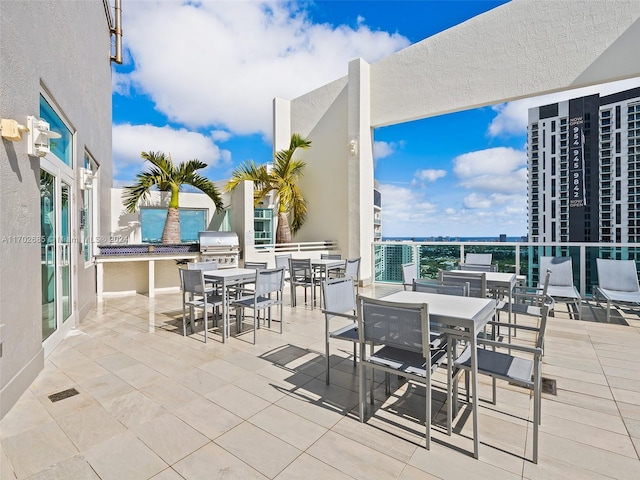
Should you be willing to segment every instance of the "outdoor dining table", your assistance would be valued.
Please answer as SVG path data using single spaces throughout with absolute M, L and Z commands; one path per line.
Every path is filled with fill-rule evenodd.
M 405 303 L 427 303 L 429 307 L 429 320 L 435 332 L 452 333 L 457 337 L 469 342 L 471 354 L 471 390 L 473 421 L 474 457 L 478 459 L 479 451 L 478 399 L 477 362 L 477 336 L 496 314 L 496 300 L 487 298 L 463 297 L 412 291 L 401 291 L 382 297 L 386 300 Z M 448 433 L 451 434 L 452 414 L 452 405 L 448 404 Z M 451 381 L 448 379 L 448 389 L 452 388 Z M 452 395 L 451 389 L 449 393 L 450 399 Z
M 223 297 L 222 307 L 223 329 L 223 343 L 229 336 L 230 324 L 229 317 L 229 288 L 256 281 L 256 269 L 234 268 L 229 269 L 224 269 L 212 270 L 204 272 L 205 280 L 213 282 L 219 285 L 221 289 Z

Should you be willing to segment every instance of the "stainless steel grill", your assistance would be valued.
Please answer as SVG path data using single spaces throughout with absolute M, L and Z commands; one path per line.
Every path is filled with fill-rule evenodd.
M 209 261 L 216 260 L 218 263 L 218 268 L 231 268 L 238 267 L 239 263 L 239 242 L 237 234 L 234 232 L 202 231 L 198 233 L 201 261 Z

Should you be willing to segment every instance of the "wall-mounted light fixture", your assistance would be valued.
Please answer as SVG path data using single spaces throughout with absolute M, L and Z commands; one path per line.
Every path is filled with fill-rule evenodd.
M 28 137 L 27 154 L 34 156 L 43 157 L 49 153 L 50 153 L 50 147 L 49 140 L 52 139 L 62 138 L 59 133 L 51 131 L 49 123 L 34 116 L 27 116 Z
M 91 170 L 84 168 L 80 168 L 80 186 L 81 190 L 91 190 L 93 187 L 93 182 L 95 175 Z
M 12 141 L 17 142 L 22 140 L 22 134 L 28 132 L 29 132 L 29 128 L 23 125 L 19 124 L 16 120 L 10 119 L 0 119 L 0 129 L 2 138 Z
M 358 153 L 358 142 L 357 138 L 354 138 L 350 140 L 349 145 L 349 151 L 351 155 L 357 155 Z

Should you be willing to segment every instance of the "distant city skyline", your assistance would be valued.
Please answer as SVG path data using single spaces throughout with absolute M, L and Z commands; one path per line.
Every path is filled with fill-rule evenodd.
M 508 2 L 504 1 L 393 1 L 237 2 L 204 0 L 199 2 L 127 0 L 123 15 L 125 65 L 117 66 L 113 78 L 113 134 L 114 186 L 129 185 L 144 165 L 139 153 L 159 150 L 171 154 L 175 162 L 197 158 L 210 165 L 204 172 L 213 181 L 226 180 L 236 166 L 247 160 L 265 163 L 272 159 L 272 98 L 291 99 L 347 74 L 348 61 L 360 57 L 371 63 L 484 12 Z M 422 237 L 444 235 L 456 236 L 525 235 L 527 231 L 526 180 L 526 130 L 528 107 L 557 101 L 575 94 L 563 93 L 456 113 L 374 130 L 375 177 L 379 181 L 382 198 L 382 236 Z M 640 85 L 640 78 L 603 88 L 625 89 Z

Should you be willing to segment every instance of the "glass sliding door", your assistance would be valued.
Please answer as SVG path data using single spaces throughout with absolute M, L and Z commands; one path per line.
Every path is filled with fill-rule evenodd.
M 71 188 L 69 184 L 61 181 L 60 210 L 60 235 L 58 248 L 59 252 L 59 275 L 61 286 L 61 304 L 62 322 L 66 321 L 71 315 L 72 311 L 71 256 L 71 224 L 70 220 L 71 208 Z
M 41 238 L 41 269 L 42 277 L 41 281 L 42 295 L 42 331 L 43 341 L 50 337 L 57 329 L 56 286 L 56 249 L 55 245 L 56 237 L 56 192 L 54 175 L 41 168 L 40 174 Z
M 72 192 L 70 180 L 63 180 L 60 171 L 41 168 L 40 173 L 41 266 L 42 334 L 43 341 L 48 339 L 59 329 L 60 325 L 72 316 L 73 308 L 71 229 L 71 209 Z

